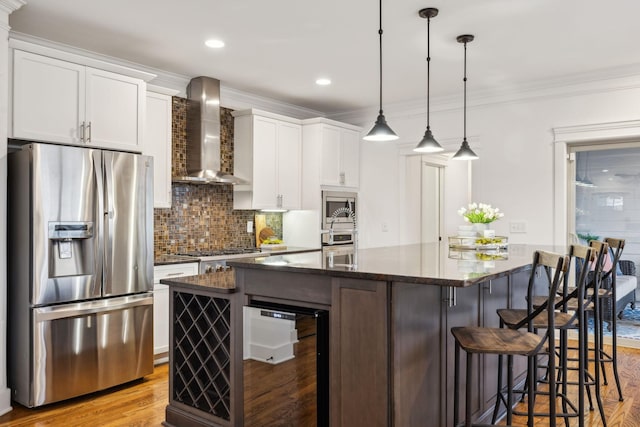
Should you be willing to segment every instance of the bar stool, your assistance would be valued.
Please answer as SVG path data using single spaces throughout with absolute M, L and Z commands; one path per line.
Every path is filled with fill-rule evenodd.
M 562 289 L 557 291 L 554 301 L 554 328 L 559 331 L 560 343 L 555 348 L 550 346 L 546 354 L 551 360 L 557 355 L 559 359 L 556 372 L 547 366 L 546 380 L 535 378 L 530 399 L 534 401 L 536 394 L 549 394 L 538 392 L 537 382 L 548 382 L 550 376 L 555 377 L 556 397 L 561 400 L 563 412 L 555 415 L 564 418 L 567 425 L 569 417 L 578 417 L 580 426 L 584 426 L 584 393 L 586 385 L 594 385 L 595 381 L 589 373 L 588 366 L 588 329 L 585 309 L 593 302 L 593 294 L 587 295 L 586 286 L 590 271 L 602 263 L 602 251 L 600 254 L 592 247 L 572 245 L 569 250 L 569 263 L 574 259 L 578 274 L 574 288 L 569 288 L 569 274 L 565 274 Z M 519 329 L 529 325 L 525 323 L 532 313 L 538 313 L 548 302 L 548 296 L 533 296 L 529 288 L 527 298 L 527 309 L 500 309 L 497 312 L 500 319 L 501 328 L 505 326 L 511 329 Z M 568 380 L 568 354 L 569 350 L 567 332 L 571 329 L 578 329 L 578 358 L 578 382 Z M 492 419 L 494 423 L 501 403 L 507 405 L 502 392 L 502 360 L 499 356 L 498 371 L 498 392 Z M 533 320 L 534 331 L 541 329 L 549 329 L 547 316 L 537 315 Z M 578 407 L 568 397 L 568 385 L 578 385 Z M 545 413 L 533 413 L 537 416 L 548 415 Z M 601 402 L 599 399 L 601 414 L 604 420 Z M 524 415 L 515 411 L 514 414 Z M 588 387 L 587 392 L 591 401 Z
M 610 279 L 610 285 L 609 289 L 601 289 L 599 294 L 600 298 L 600 312 L 598 325 L 594 320 L 594 328 L 598 326 L 601 338 L 599 350 L 602 369 L 602 374 L 604 385 L 608 385 L 604 363 L 611 363 L 614 377 L 619 395 L 619 402 L 624 400 L 618 373 L 617 362 L 617 308 L 616 279 L 616 270 L 625 245 L 625 239 L 609 238 L 605 238 L 604 241 L 613 251 L 612 268 L 601 277 L 601 284 Z M 612 337 L 612 349 L 610 355 L 604 351 L 603 341 L 604 325 L 603 303 L 609 305 L 611 313 L 611 318 L 610 322 Z
M 506 355 L 508 363 L 507 408 L 506 422 L 509 426 L 512 421 L 513 393 L 513 355 L 527 356 L 528 360 L 528 390 L 534 390 L 534 382 L 535 356 L 544 351 L 544 346 L 547 342 L 550 348 L 555 348 L 554 324 L 555 320 L 554 309 L 546 310 L 547 307 L 553 307 L 558 286 L 568 269 L 569 260 L 566 256 L 544 251 L 534 251 L 532 268 L 528 286 L 531 291 L 535 287 L 537 267 L 543 267 L 549 287 L 547 304 L 527 317 L 527 331 L 522 330 L 502 328 L 468 327 L 453 327 L 451 332 L 455 340 L 454 397 L 454 426 L 458 426 L 459 416 L 460 348 L 466 351 L 465 426 L 471 427 L 472 358 L 472 354 L 487 354 Z M 550 426 L 555 427 L 556 419 L 555 377 L 550 375 L 549 394 L 550 402 L 555 403 L 549 405 Z M 543 336 L 533 333 L 533 319 L 545 310 L 549 327 Z M 533 427 L 534 409 L 534 402 L 531 394 L 528 403 L 527 417 L 529 426 Z M 550 357 L 549 362 L 551 372 L 555 372 L 555 357 Z

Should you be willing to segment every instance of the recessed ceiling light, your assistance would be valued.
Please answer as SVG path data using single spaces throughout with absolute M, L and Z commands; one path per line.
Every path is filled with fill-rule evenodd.
M 316 84 L 322 86 L 330 85 L 331 84 L 331 80 L 327 78 L 319 78 L 316 80 Z
M 605 173 L 609 172 L 609 170 L 607 169 L 603 169 L 602 172 Z
M 211 48 L 221 48 L 225 46 L 225 44 L 223 41 L 215 39 L 211 39 L 206 41 L 205 40 L 205 45 Z

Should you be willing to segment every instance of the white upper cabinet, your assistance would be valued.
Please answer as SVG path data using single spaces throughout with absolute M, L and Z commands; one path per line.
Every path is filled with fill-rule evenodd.
M 154 208 L 171 208 L 172 199 L 171 176 L 172 160 L 171 154 L 172 144 L 172 96 L 166 94 L 148 90 L 146 97 L 146 115 L 144 137 L 143 154 L 149 155 L 154 158 Z
M 303 120 L 303 209 L 316 209 L 319 202 L 319 191 L 323 188 L 331 189 L 342 188 L 357 191 L 359 186 L 359 170 L 360 134 L 361 130 L 359 127 L 322 118 Z
M 13 138 L 77 144 L 82 143 L 81 125 L 84 121 L 85 101 L 85 67 L 83 66 L 21 51 L 14 50 L 13 79 Z
M 86 67 L 86 114 L 85 119 L 88 130 L 85 136 L 85 141 L 87 145 L 126 150 L 142 151 L 146 88 L 146 84 L 142 80 L 110 72 Z
M 146 84 L 142 79 L 94 68 L 88 66 L 14 48 L 13 55 L 12 103 L 10 137 L 20 139 L 99 147 L 138 152 L 142 150 Z
M 301 180 L 302 130 L 298 120 L 252 109 L 234 112 L 234 175 L 249 182 L 249 185 L 234 185 L 234 209 L 283 209 L 288 210 L 301 209 Z

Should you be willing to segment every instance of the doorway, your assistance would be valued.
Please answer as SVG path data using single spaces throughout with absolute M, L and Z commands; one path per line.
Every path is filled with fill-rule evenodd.
M 432 243 L 441 241 L 442 231 L 442 216 L 443 202 L 442 198 L 443 178 L 443 166 L 421 161 L 421 243 Z

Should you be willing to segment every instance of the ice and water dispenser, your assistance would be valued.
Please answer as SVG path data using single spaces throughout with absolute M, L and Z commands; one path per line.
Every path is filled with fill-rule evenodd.
M 94 226 L 93 222 L 49 222 L 49 278 L 85 275 L 91 275 L 95 274 L 96 245 L 94 243 Z

